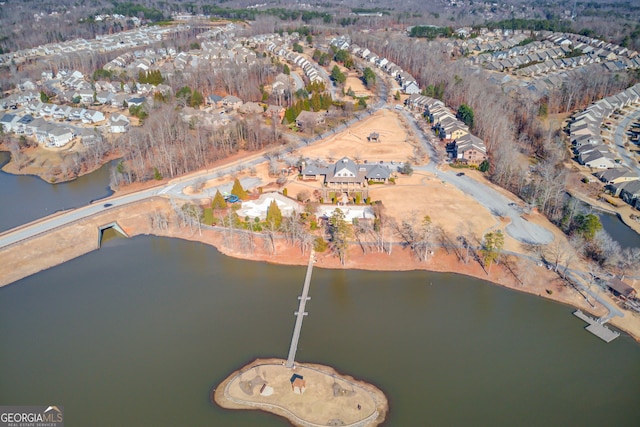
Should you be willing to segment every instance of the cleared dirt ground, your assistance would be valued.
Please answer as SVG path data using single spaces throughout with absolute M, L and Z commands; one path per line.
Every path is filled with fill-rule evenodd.
M 391 161 L 404 162 L 414 155 L 414 135 L 411 135 L 407 125 L 396 112 L 387 110 L 380 110 L 371 116 L 353 125 L 348 129 L 313 145 L 300 150 L 300 154 L 306 157 L 327 160 L 332 158 L 336 160 L 341 157 L 346 156 L 356 160 L 372 162 L 383 161 Z M 374 132 L 378 133 L 380 137 L 380 143 L 369 142 L 367 138 Z

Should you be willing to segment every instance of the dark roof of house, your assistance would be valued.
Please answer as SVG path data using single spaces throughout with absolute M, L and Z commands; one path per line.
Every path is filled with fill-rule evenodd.
M 327 167 L 316 164 L 310 164 L 305 167 L 301 173 L 306 176 L 313 175 L 325 175 L 326 182 L 341 183 L 347 183 L 351 182 L 355 183 L 370 179 L 387 179 L 391 176 L 391 171 L 387 166 L 375 163 L 369 164 L 357 164 L 345 156 L 334 164 Z
M 307 164 L 301 173 L 304 175 L 326 175 L 328 172 L 328 168 L 324 166 L 317 164 Z
M 389 178 L 391 173 L 390 169 L 386 166 L 376 164 L 374 165 L 367 165 L 367 169 L 366 176 L 367 179 L 385 179 L 385 180 Z
M 18 123 L 25 124 L 27 124 L 33 121 L 34 119 L 35 118 L 31 115 L 29 114 L 25 114 L 18 122 Z
M 16 116 L 17 115 L 9 114 L 5 114 L 0 118 L 0 122 L 9 123 L 11 123 L 14 119 Z
M 632 170 L 626 167 L 619 168 L 609 169 L 595 173 L 595 176 L 607 182 L 611 181 L 618 178 L 625 177 L 632 177 L 637 176 Z M 640 176 L 637 178 L 640 179 Z
M 230 103 L 242 103 L 242 99 L 232 95 L 228 95 L 221 99 L 225 102 Z
M 636 180 L 637 181 L 627 181 L 620 184 L 621 188 L 622 186 L 622 191 L 623 191 L 629 194 L 634 195 L 640 194 L 640 181 Z
M 612 278 L 609 282 L 608 286 L 616 292 L 624 297 L 628 297 L 634 294 L 636 291 L 635 289 L 627 284 L 616 278 Z
M 290 377 L 290 382 L 293 383 L 294 383 L 295 380 L 300 379 L 302 380 L 303 378 L 304 377 L 298 374 L 293 374 L 291 378 Z

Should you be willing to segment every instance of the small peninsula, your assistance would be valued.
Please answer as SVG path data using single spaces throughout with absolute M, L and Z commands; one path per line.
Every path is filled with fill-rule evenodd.
M 384 393 L 375 386 L 338 373 L 333 368 L 321 365 L 298 362 L 291 370 L 285 366 L 285 359 L 257 359 L 231 374 L 211 392 L 211 399 L 221 407 L 229 409 L 258 409 L 287 418 L 294 426 L 377 426 L 383 422 L 388 411 L 388 403 Z

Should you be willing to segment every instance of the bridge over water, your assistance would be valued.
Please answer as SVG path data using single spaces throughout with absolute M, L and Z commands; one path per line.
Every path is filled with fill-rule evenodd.
M 301 330 L 303 319 L 308 313 L 305 310 L 306 302 L 311 299 L 308 295 L 313 267 L 315 260 L 315 252 L 311 250 L 302 292 L 302 296 L 298 297 L 299 303 L 298 311 L 294 313 L 296 320 L 293 333 L 287 360 L 286 365 L 287 368 L 294 368 L 294 362 Z

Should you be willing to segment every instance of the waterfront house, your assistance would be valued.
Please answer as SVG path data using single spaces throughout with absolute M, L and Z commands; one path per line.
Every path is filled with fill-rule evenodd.
M 627 203 L 637 208 L 640 206 L 640 180 L 634 180 L 636 181 L 625 182 L 620 185 L 620 197 Z
M 623 299 L 627 299 L 634 298 L 637 293 L 635 289 L 619 279 L 613 277 L 607 284 L 608 288 L 614 293 L 614 295 L 622 297 Z
M 130 123 L 129 119 L 125 116 L 121 114 L 112 114 L 109 120 L 110 129 L 109 127 L 111 133 L 123 133 L 127 132 Z
M 50 125 L 46 131 L 45 137 L 45 141 L 47 145 L 51 145 L 57 147 L 61 147 L 65 145 L 73 139 L 73 132 L 69 129 L 65 127 L 61 126 Z

